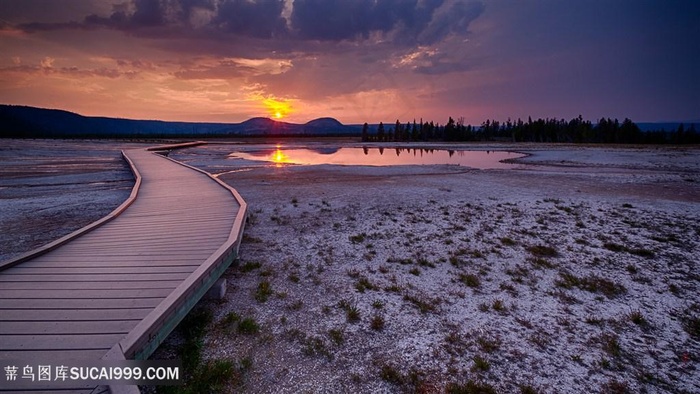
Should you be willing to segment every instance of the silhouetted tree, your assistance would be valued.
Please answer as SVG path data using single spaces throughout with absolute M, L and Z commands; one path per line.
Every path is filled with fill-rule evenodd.
M 384 141 L 385 137 L 385 133 L 384 126 L 382 122 L 380 122 L 380 123 L 377 130 L 377 140 L 380 141 Z

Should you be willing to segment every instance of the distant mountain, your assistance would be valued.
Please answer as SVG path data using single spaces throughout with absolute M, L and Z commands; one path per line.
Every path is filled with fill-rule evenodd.
M 320 118 L 304 124 L 298 124 L 276 121 L 268 118 L 256 117 L 240 123 L 214 123 L 174 122 L 151 120 L 137 120 L 101 117 L 88 117 L 62 110 L 46 109 L 24 106 L 0 105 L 0 137 L 49 138 L 71 138 L 88 137 L 92 138 L 161 137 L 205 137 L 254 136 L 360 136 L 361 127 L 344 125 L 333 118 Z

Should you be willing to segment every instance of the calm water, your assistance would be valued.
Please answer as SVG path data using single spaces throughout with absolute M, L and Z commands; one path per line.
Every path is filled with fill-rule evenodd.
M 401 165 L 426 165 L 447 164 L 458 165 L 482 169 L 501 169 L 514 168 L 513 164 L 502 163 L 501 160 L 523 157 L 524 155 L 517 153 L 501 151 L 469 151 L 426 149 L 383 148 L 348 148 L 286 149 L 282 146 L 275 149 L 271 149 L 243 152 L 232 152 L 228 158 L 238 158 L 257 161 L 265 161 L 278 164 L 290 164 L 313 165 L 325 164 L 348 165 L 388 166 Z

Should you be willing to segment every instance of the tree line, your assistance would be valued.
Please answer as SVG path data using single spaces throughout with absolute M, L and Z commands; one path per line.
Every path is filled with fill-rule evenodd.
M 579 116 L 568 121 L 564 119 L 549 118 L 533 120 L 530 116 L 526 122 L 520 119 L 514 121 L 509 118 L 506 122 L 488 119 L 479 126 L 466 125 L 462 117 L 456 121 L 451 117 L 444 125 L 414 120 L 405 124 L 398 120 L 394 125 L 386 127 L 382 122 L 375 128 L 364 123 L 361 134 L 362 141 L 395 142 L 412 141 L 487 141 L 520 142 L 587 143 L 625 144 L 700 144 L 700 135 L 692 123 L 688 128 L 682 123 L 673 131 L 659 130 L 643 131 L 627 117 L 620 123 L 618 119 L 602 118 L 595 124 Z

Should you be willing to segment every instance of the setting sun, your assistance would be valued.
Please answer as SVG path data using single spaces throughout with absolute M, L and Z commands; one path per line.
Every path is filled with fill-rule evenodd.
M 277 119 L 281 119 L 289 115 L 292 111 L 292 107 L 290 101 L 271 98 L 266 98 L 263 102 L 264 106 L 265 106 L 270 117 Z

